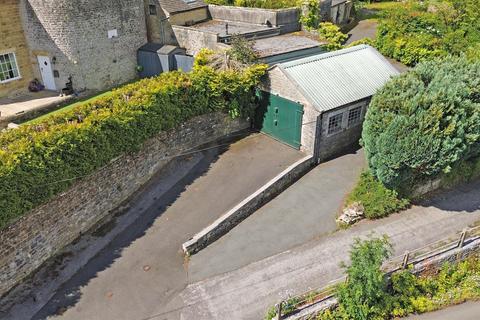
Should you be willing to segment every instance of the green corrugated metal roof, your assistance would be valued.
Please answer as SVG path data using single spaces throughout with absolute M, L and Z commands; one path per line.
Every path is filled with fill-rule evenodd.
M 281 69 L 297 86 L 319 111 L 327 111 L 371 96 L 387 82 L 392 77 L 400 73 L 375 49 L 367 45 L 360 45 L 354 47 L 317 55 L 280 64 Z

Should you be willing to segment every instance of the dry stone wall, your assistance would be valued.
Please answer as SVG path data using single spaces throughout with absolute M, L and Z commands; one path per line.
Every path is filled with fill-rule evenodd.
M 29 213 L 5 229 L 0 231 L 0 297 L 6 293 L 43 263 L 85 232 L 96 225 L 114 209 L 127 199 L 153 176 L 157 171 L 168 163 L 168 157 L 178 154 L 202 144 L 216 140 L 229 134 L 249 128 L 249 123 L 243 120 L 232 120 L 224 114 L 215 113 L 194 118 L 175 130 L 162 133 L 146 142 L 141 150 L 134 154 L 121 156 L 102 169 L 78 182 L 67 191 Z

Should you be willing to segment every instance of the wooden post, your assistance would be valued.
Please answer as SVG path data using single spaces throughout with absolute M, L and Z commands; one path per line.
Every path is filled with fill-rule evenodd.
M 406 251 L 404 255 L 404 256 L 402 264 L 402 268 L 405 269 L 407 268 L 408 264 L 409 257 L 410 253 L 409 251 Z
M 457 247 L 460 248 L 462 248 L 464 244 L 465 239 L 467 234 L 467 229 L 464 229 L 461 234 L 460 239 L 459 239 Z
M 276 320 L 281 320 L 282 318 L 282 309 L 283 301 L 279 303 L 276 306 L 277 311 L 277 315 Z

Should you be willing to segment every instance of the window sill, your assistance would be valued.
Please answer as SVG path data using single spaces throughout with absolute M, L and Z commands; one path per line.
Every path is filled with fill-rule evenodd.
M 12 78 L 7 80 L 1 81 L 0 80 L 0 84 L 4 84 L 18 80 L 20 80 L 23 78 L 21 77 L 15 77 L 17 78 Z

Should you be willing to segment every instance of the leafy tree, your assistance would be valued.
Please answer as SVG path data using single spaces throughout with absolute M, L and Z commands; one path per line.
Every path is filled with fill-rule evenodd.
M 373 97 L 363 127 L 362 140 L 371 172 L 388 187 L 404 191 L 419 181 L 449 172 L 455 163 L 478 156 L 480 152 L 480 62 L 469 62 L 466 57 L 452 57 L 442 61 L 436 60 L 419 64 L 415 69 L 391 80 Z
M 389 313 L 391 297 L 388 292 L 388 281 L 386 275 L 381 269 L 382 264 L 391 254 L 391 245 L 387 238 L 375 238 L 364 241 L 357 239 L 353 245 L 350 253 L 351 265 L 346 268 L 347 278 L 347 282 L 338 288 L 337 295 L 339 302 L 339 307 L 338 311 L 347 319 L 360 320 L 367 320 L 384 319 Z

